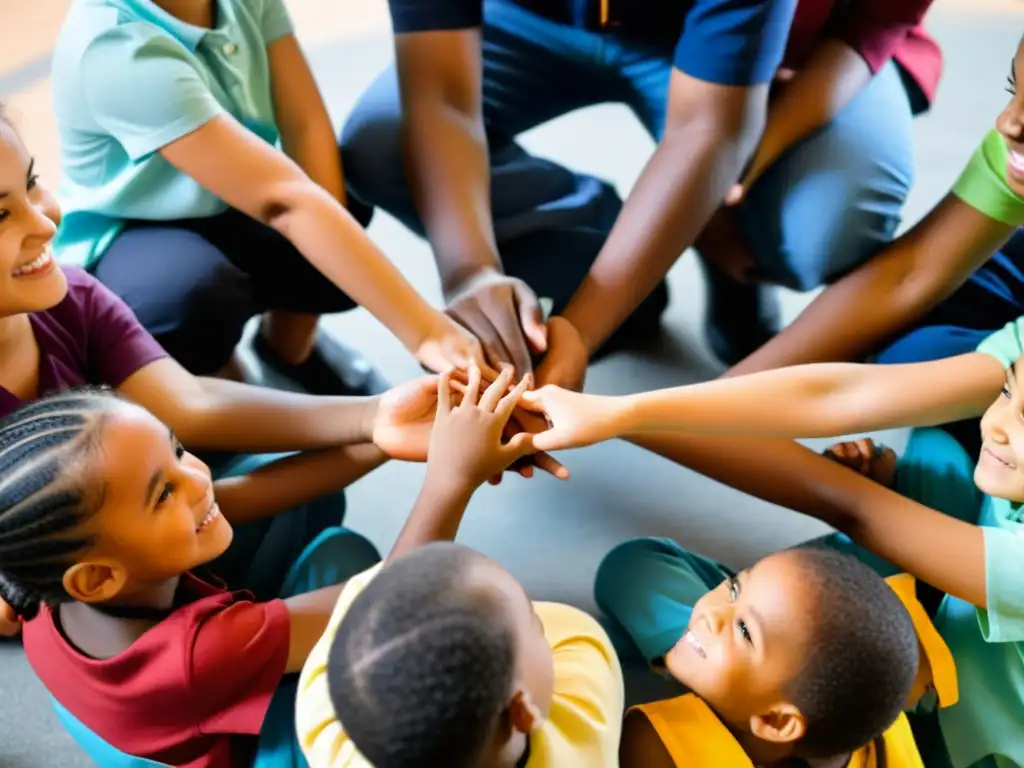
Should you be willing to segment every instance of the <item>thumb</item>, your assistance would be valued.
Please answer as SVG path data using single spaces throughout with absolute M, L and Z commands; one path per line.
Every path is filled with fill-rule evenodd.
M 523 282 L 517 282 L 514 291 L 522 328 L 534 351 L 539 353 L 546 351 L 548 346 L 547 329 L 543 319 L 543 311 L 539 299 L 531 288 Z
M 519 432 L 512 437 L 504 447 L 507 455 L 513 460 L 517 459 L 536 452 L 534 444 L 534 434 L 527 432 Z
M 726 194 L 724 203 L 729 206 L 734 206 L 741 202 L 745 193 L 745 189 L 743 183 L 737 183 L 732 186 Z
M 537 390 L 527 390 L 522 393 L 518 401 L 517 405 L 529 411 L 541 413 L 545 412 L 545 390 L 549 389 L 550 385 L 547 385 Z

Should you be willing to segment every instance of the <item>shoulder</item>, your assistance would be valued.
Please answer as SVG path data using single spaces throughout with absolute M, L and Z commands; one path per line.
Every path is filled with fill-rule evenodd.
M 388 0 L 394 30 L 396 34 L 430 31 L 464 29 L 480 26 L 482 19 L 483 0 L 432 0 L 428 4 L 418 0 Z

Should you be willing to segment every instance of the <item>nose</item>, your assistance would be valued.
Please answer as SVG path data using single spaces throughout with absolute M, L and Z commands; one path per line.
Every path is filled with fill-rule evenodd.
M 1024 105 L 1016 96 L 1007 106 L 997 119 L 996 126 L 999 131 L 1004 137 L 1017 142 L 1024 141 Z
M 196 503 L 202 501 L 209 494 L 212 483 L 212 479 L 208 471 L 205 471 L 205 465 L 194 466 L 189 464 L 181 464 L 184 473 L 187 496 L 192 503 Z
M 717 636 L 722 630 L 727 621 L 726 613 L 728 609 L 725 605 L 711 606 L 705 613 L 705 617 L 708 624 L 709 630 L 712 634 Z
M 31 239 L 40 241 L 44 244 L 50 242 L 54 237 L 61 219 L 58 207 L 53 199 L 47 193 L 41 203 L 31 206 L 31 214 L 29 224 L 30 230 L 28 235 Z

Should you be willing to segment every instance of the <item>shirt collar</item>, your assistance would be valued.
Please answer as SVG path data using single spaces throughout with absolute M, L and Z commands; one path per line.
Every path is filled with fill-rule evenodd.
M 234 15 L 230 0 L 215 0 L 217 7 L 217 26 L 212 30 L 185 23 L 160 7 L 150 0 L 121 0 L 121 5 L 134 17 L 159 27 L 186 46 L 190 51 L 195 52 L 208 33 L 224 33 L 234 21 Z

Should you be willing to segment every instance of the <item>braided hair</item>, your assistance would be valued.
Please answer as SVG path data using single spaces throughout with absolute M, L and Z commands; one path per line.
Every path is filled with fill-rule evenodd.
M 816 603 L 810 614 L 811 630 L 806 661 L 787 692 L 806 719 L 806 734 L 799 746 L 800 755 L 810 758 L 840 755 L 873 744 L 880 766 L 885 765 L 885 749 L 881 737 L 901 714 L 916 678 L 919 661 L 919 643 L 912 619 L 897 595 L 872 569 L 854 558 L 825 547 L 811 545 L 790 550 L 799 560 Z
M 54 605 L 71 599 L 63 588 L 63 576 L 76 555 L 92 543 L 92 538 L 81 531 L 81 525 L 102 506 L 102 493 L 88 493 L 82 483 L 86 461 L 96 447 L 102 425 L 120 399 L 106 390 L 85 389 L 66 391 L 28 404 L 0 421 L 0 595 L 21 618 L 33 619 L 42 603 Z
M 329 652 L 327 674 L 331 701 L 350 738 L 365 758 L 377 768 L 471 768 L 477 764 L 495 734 L 512 692 L 515 660 L 515 636 L 500 598 L 474 586 L 467 572 L 484 559 L 471 549 L 449 543 L 435 543 L 417 550 L 384 567 L 353 602 L 340 625 Z

